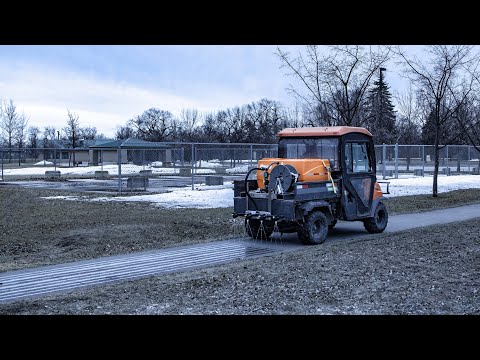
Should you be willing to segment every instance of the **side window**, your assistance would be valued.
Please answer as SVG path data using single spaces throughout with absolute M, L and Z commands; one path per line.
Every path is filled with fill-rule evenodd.
M 346 143 L 345 148 L 345 159 L 347 171 L 348 173 L 352 173 L 353 171 L 352 152 L 352 143 Z
M 352 173 L 371 172 L 372 170 L 370 159 L 368 155 L 368 148 L 367 143 L 362 143 L 350 142 L 345 144 L 345 157 L 347 172 Z

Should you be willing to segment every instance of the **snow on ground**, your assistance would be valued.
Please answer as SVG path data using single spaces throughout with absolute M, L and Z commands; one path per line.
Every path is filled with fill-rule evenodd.
M 52 165 L 52 166 L 55 164 L 49 161 L 44 160 L 33 164 L 35 166 L 43 166 L 50 165 L 48 166 Z
M 137 201 L 153 203 L 158 206 L 169 208 L 206 208 L 233 207 L 233 182 L 228 182 L 221 186 L 215 186 L 197 185 L 193 191 L 190 187 L 169 188 L 170 192 L 166 193 L 129 196 L 107 197 L 88 199 L 88 197 L 66 196 L 45 197 L 45 199 L 81 200 L 96 201 Z M 381 180 L 379 176 L 379 181 L 388 181 L 390 194 L 385 196 L 390 197 L 420 194 L 432 194 L 433 175 L 424 177 L 415 177 Z M 438 189 L 439 193 L 460 189 L 480 188 L 480 176 L 476 175 L 469 175 L 447 176 L 439 175 L 438 180 Z M 386 184 L 381 184 L 383 191 L 386 191 Z
M 384 180 L 390 182 L 389 187 L 390 194 L 385 196 L 390 197 L 420 194 L 431 194 L 433 185 L 433 176 L 427 176 L 423 177 L 410 177 L 408 178 L 404 177 L 397 179 L 392 179 Z M 438 192 L 441 193 L 459 189 L 480 188 L 480 176 L 476 175 L 454 175 L 454 176 L 438 175 Z M 383 191 L 386 191 L 386 185 L 380 183 Z M 379 176 L 377 181 L 384 181 Z
M 226 172 L 230 174 L 246 174 L 248 171 L 250 166 L 248 165 L 240 165 L 242 166 L 233 167 L 235 168 L 226 169 Z
M 110 175 L 118 175 L 118 166 L 113 164 L 112 165 L 80 167 L 72 167 L 64 168 L 56 166 L 56 170 L 61 172 L 61 175 L 94 175 L 95 171 L 108 171 Z M 128 164 L 123 164 L 121 170 L 123 175 L 139 173 L 140 170 L 152 170 L 152 174 L 173 175 L 179 174 L 180 170 L 179 168 L 156 168 L 151 166 L 147 166 Z M 49 166 L 43 167 L 31 167 L 11 169 L 3 169 L 3 175 L 45 175 L 45 171 L 55 170 L 55 166 Z M 215 169 L 196 169 L 196 174 L 215 174 Z

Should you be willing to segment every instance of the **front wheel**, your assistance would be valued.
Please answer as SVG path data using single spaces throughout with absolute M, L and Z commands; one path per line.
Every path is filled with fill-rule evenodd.
M 386 207 L 381 201 L 375 209 L 374 216 L 363 221 L 365 229 L 370 233 L 380 233 L 384 231 L 387 225 L 388 221 L 388 212 Z
M 309 214 L 306 220 L 303 225 L 298 232 L 298 237 L 304 244 L 309 245 L 315 245 L 320 244 L 324 242 L 327 236 L 328 230 L 328 221 L 326 216 L 320 211 L 314 211 Z

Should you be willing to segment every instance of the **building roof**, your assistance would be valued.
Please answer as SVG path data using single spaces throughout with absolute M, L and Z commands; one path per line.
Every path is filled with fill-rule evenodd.
M 337 126 L 330 127 L 313 127 L 291 128 L 286 128 L 280 131 L 278 134 L 279 137 L 305 137 L 336 136 L 340 136 L 344 135 L 348 133 L 361 133 L 369 136 L 373 136 L 367 129 L 359 127 Z
M 171 148 L 170 145 L 158 142 L 151 142 L 139 139 L 129 138 L 125 140 L 118 140 L 106 142 L 89 146 L 90 149 L 118 149 L 119 145 L 123 149 L 162 149 Z

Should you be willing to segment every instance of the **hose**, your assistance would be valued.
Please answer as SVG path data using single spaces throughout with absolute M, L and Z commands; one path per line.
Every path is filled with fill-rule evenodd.
M 279 162 L 274 162 L 270 164 L 266 169 L 258 167 L 253 168 L 248 171 L 244 181 L 244 185 L 246 192 L 247 197 L 252 201 L 255 206 L 256 210 L 258 210 L 258 207 L 255 201 L 250 195 L 247 188 L 247 181 L 249 176 L 252 171 L 263 170 L 268 173 L 269 168 L 273 165 L 275 164 L 279 164 Z
M 252 201 L 255 206 L 256 210 L 258 210 L 258 207 L 254 199 L 251 197 L 247 188 L 247 181 L 249 176 L 252 171 L 260 170 L 264 170 L 261 168 L 255 167 L 257 168 L 253 168 L 248 171 L 244 181 L 244 185 L 247 197 Z

